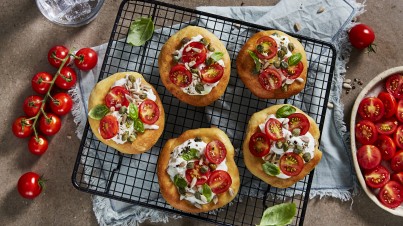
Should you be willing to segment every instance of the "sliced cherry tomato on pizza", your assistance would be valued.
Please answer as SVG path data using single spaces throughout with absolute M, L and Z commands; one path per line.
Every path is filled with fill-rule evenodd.
M 379 165 L 382 159 L 381 153 L 379 149 L 376 146 L 372 145 L 365 145 L 358 149 L 357 154 L 357 158 L 359 166 L 364 169 L 372 169 Z
M 290 79 L 295 79 L 299 77 L 304 69 L 304 66 L 302 62 L 301 61 L 296 64 L 297 65 L 290 66 L 289 65 L 287 69 L 283 69 L 283 67 L 281 70 L 284 76 L 285 76 Z M 287 59 L 284 60 L 287 62 Z
M 118 121 L 116 117 L 112 115 L 105 115 L 100 121 L 100 132 L 101 136 L 105 139 L 109 139 L 112 138 L 117 135 L 119 130 L 119 126 Z
M 127 99 L 125 95 L 129 95 L 130 94 L 128 90 L 125 88 L 121 86 L 116 86 L 112 88 L 111 89 L 105 97 L 105 103 L 108 108 L 114 107 L 116 109 L 114 110 L 118 110 L 122 107 L 120 106 L 124 106 L 128 107 L 130 103 Z
M 201 71 L 201 73 L 202 81 L 203 81 L 207 83 L 214 83 L 218 81 L 222 78 L 224 70 L 224 68 L 220 65 L 217 63 L 204 67 Z
M 403 172 L 400 172 L 396 173 L 391 176 L 392 180 L 393 180 L 400 183 L 400 185 L 402 185 L 403 187 Z
M 364 119 L 366 119 L 374 122 L 380 120 L 384 114 L 385 108 L 384 110 L 384 106 L 382 102 L 379 98 L 373 97 L 368 97 L 364 99 L 360 102 L 360 104 L 358 110 L 359 115 Z
M 289 116 L 288 117 L 289 121 L 288 126 L 289 124 L 289 130 L 293 133 L 298 133 L 298 128 L 299 130 L 299 135 L 304 135 L 309 131 L 310 125 L 309 119 L 303 114 L 301 113 L 294 113 Z
M 396 145 L 401 149 L 403 149 L 403 125 L 399 125 L 397 129 L 395 134 L 394 135 L 394 140 Z
M 390 160 L 395 154 L 396 150 L 396 146 L 393 140 L 393 139 L 386 135 L 380 135 L 375 143 L 375 146 L 381 151 L 382 159 L 385 160 Z
M 378 95 L 378 97 L 382 102 L 384 105 L 385 112 L 384 114 L 384 118 L 389 118 L 395 115 L 397 108 L 397 102 L 393 95 L 387 92 L 380 92 Z
M 378 134 L 377 130 L 375 126 L 371 121 L 367 120 L 363 120 L 359 122 L 358 122 L 355 127 L 355 136 L 359 143 L 364 144 L 372 144 L 377 140 Z
M 383 121 L 378 122 L 375 124 L 378 134 L 385 135 L 390 135 L 396 132 L 398 125 L 399 124 L 395 117 L 388 119 L 387 119 Z
M 398 99 L 402 99 L 403 97 L 403 75 L 401 74 L 394 74 L 389 77 L 386 82 L 386 88 L 388 92 Z
M 397 106 L 396 112 L 396 116 L 397 120 L 400 120 L 398 121 L 403 122 L 403 99 L 401 100 L 399 100 Z
M 379 201 L 384 205 L 389 208 L 395 208 L 399 206 L 402 202 L 403 187 L 397 182 L 395 181 L 390 181 L 379 191 L 378 196 Z
M 258 80 L 262 87 L 266 90 L 273 90 L 277 89 L 281 87 L 282 83 L 281 75 L 276 70 L 272 69 L 268 68 L 270 69 L 266 69 L 259 74 Z
M 302 170 L 304 165 L 304 161 L 301 156 L 295 153 L 291 152 L 286 152 L 281 156 L 279 164 L 281 171 L 286 175 L 291 176 L 295 176 L 299 174 Z
M 276 41 L 272 38 L 268 36 L 264 36 L 257 40 L 256 47 L 256 51 L 255 51 L 257 55 L 260 59 L 270 59 L 277 55 L 277 45 Z
M 213 140 L 207 144 L 206 149 L 205 155 L 209 162 L 216 164 L 220 164 L 226 157 L 227 152 L 226 149 L 225 145 L 219 140 Z
M 283 137 L 282 125 L 280 121 L 274 118 L 271 118 L 266 122 L 265 127 L 265 132 L 267 137 L 271 140 L 276 141 L 282 139 Z
M 225 171 L 219 170 L 215 170 L 210 176 L 209 180 L 207 182 L 211 189 L 213 193 L 220 194 L 226 192 L 230 187 L 232 184 L 232 180 L 230 175 Z
M 256 156 L 257 157 L 262 157 L 266 155 L 270 152 L 270 142 L 266 135 L 264 133 L 258 132 L 252 135 L 249 142 L 249 149 L 252 155 Z
M 169 75 L 169 78 L 172 83 L 180 87 L 185 87 L 189 86 L 192 82 L 192 75 L 190 71 L 182 64 L 178 64 L 173 67 L 172 68 Z
M 384 186 L 390 179 L 390 173 L 386 168 L 381 165 L 378 165 L 378 166 L 371 170 L 369 170 L 365 173 L 364 178 L 365 176 L 365 181 L 368 186 L 372 188 L 380 188 Z
M 184 63 L 188 63 L 192 61 L 196 62 L 195 63 L 192 67 L 196 67 L 205 62 L 207 55 L 207 51 L 204 45 L 200 42 L 191 42 L 183 48 L 182 55 L 182 62 Z
M 157 121 L 160 115 L 160 112 L 157 104 L 153 101 L 149 99 L 146 99 L 140 104 L 139 109 L 139 114 L 141 121 L 145 123 L 146 124 L 152 125 L 153 124 Z
M 403 172 L 403 150 L 398 151 L 400 152 L 395 153 L 397 154 L 391 159 L 390 165 L 391 169 L 395 172 Z
M 206 183 L 210 176 L 211 172 L 210 173 L 210 169 L 207 165 L 207 168 L 206 165 L 201 165 L 200 166 L 199 161 L 196 161 L 195 160 L 193 169 L 187 169 L 185 173 L 186 178 L 189 184 L 191 184 L 194 177 L 195 179 L 196 177 L 196 185 L 201 185 L 205 183 Z M 202 169 L 201 171 L 202 166 L 207 170 L 206 172 L 202 173 Z

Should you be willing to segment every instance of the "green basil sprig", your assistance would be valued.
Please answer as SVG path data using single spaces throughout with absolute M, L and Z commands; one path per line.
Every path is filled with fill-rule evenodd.
M 139 119 L 138 118 L 138 109 L 136 105 L 132 103 L 130 103 L 129 106 L 128 117 L 133 120 Z
M 109 114 L 109 108 L 107 106 L 103 104 L 98 104 L 100 105 L 97 105 L 90 110 L 88 116 L 93 119 L 97 120 L 101 120 L 108 112 Z
M 261 64 L 258 57 L 253 51 L 249 50 L 247 50 L 247 51 L 251 57 L 254 61 L 255 65 L 254 73 L 257 74 L 259 73 L 261 68 Z
M 175 175 L 174 179 L 174 183 L 177 187 L 181 188 L 185 188 L 187 185 L 187 184 L 186 180 L 179 175 Z
M 210 202 L 212 198 L 212 191 L 210 187 L 205 183 L 206 184 L 203 184 L 202 189 L 202 193 L 206 198 L 208 203 L 209 202 Z
M 137 132 L 144 133 L 145 130 L 143 122 L 139 119 L 137 119 L 139 118 L 135 119 L 133 124 L 134 128 Z
M 139 18 L 132 22 L 130 26 L 128 35 L 127 40 L 128 43 L 134 46 L 141 46 L 152 37 L 154 30 L 154 24 L 151 18 L 147 18 L 143 17 Z
M 284 226 L 292 223 L 293 219 L 296 214 L 296 207 L 295 203 L 282 203 L 284 204 L 280 204 L 272 206 L 266 209 L 263 214 L 262 218 L 259 225 L 256 226 Z
M 296 53 L 294 54 L 288 58 L 288 65 L 291 66 L 297 65 L 301 60 L 302 58 L 302 54 L 300 53 Z
M 199 153 L 197 149 L 192 148 L 190 149 L 181 156 L 184 160 L 188 161 L 194 159 L 199 158 Z
M 262 167 L 265 173 L 271 176 L 275 176 L 280 174 L 280 170 L 278 166 L 269 162 L 264 162 L 266 163 L 262 164 Z
M 296 112 L 296 108 L 292 107 L 294 106 L 288 105 L 284 105 L 283 107 L 279 108 L 276 112 L 276 117 L 279 118 L 285 118 L 292 114 Z
M 224 55 L 222 52 L 215 52 L 209 57 L 211 58 L 216 62 L 222 59 Z

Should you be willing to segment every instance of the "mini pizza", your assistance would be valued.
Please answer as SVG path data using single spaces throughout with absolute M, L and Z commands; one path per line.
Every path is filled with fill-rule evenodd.
M 218 99 L 224 92 L 230 79 L 230 59 L 227 50 L 221 42 L 216 36 L 205 29 L 194 26 L 188 26 L 169 38 L 161 50 L 158 61 L 159 68 L 161 79 L 165 87 L 175 96 L 180 100 L 194 106 L 206 106 Z
M 88 120 L 92 131 L 99 140 L 108 145 L 123 153 L 132 154 L 139 154 L 147 151 L 155 144 L 163 132 L 165 121 L 164 110 L 161 101 L 157 92 L 152 86 L 144 80 L 143 76 L 135 72 L 123 72 L 112 75 L 96 84 L 91 93 L 88 101 L 89 115 Z
M 322 153 L 318 148 L 318 141 L 320 134 L 319 129 L 314 120 L 296 107 L 289 105 L 275 105 L 253 114 L 249 122 L 245 139 L 243 145 L 243 152 L 245 164 L 251 173 L 272 186 L 280 188 L 286 188 L 294 184 L 306 176 L 320 161 Z
M 259 98 L 270 99 L 285 99 L 300 92 L 304 87 L 306 83 L 307 71 L 307 63 L 306 54 L 302 45 L 298 40 L 280 31 L 274 30 L 268 31 L 261 31 L 252 36 L 245 44 L 239 53 L 236 62 L 237 70 L 240 77 L 243 82 L 250 91 Z
M 219 208 L 233 200 L 238 192 L 240 184 L 238 169 L 234 160 L 234 149 L 229 139 L 225 133 L 217 128 L 203 128 L 201 129 L 189 130 L 185 132 L 177 138 L 168 140 L 159 156 L 157 172 L 161 192 L 166 201 L 173 207 L 187 212 L 194 213 L 204 212 Z

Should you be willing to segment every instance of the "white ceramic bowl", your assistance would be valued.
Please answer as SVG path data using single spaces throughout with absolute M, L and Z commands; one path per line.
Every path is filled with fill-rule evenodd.
M 358 163 L 356 154 L 357 150 L 356 146 L 355 129 L 357 115 L 357 111 L 360 103 L 362 99 L 371 96 L 376 97 L 381 90 L 385 90 L 386 92 L 385 85 L 386 79 L 391 75 L 398 73 L 403 73 L 403 66 L 392 68 L 383 72 L 378 75 L 365 86 L 358 96 L 354 104 L 352 111 L 350 126 L 351 136 L 351 146 L 354 165 L 357 177 L 363 189 L 370 199 L 374 202 L 381 208 L 395 215 L 399 216 L 403 216 L 403 203 L 398 207 L 394 209 L 389 208 L 383 205 L 378 199 L 376 195 L 372 189 L 366 185 L 365 181 Z

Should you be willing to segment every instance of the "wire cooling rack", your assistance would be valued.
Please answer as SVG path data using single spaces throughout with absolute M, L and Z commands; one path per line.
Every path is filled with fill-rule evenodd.
M 302 225 L 307 205 L 313 175 L 313 171 L 299 182 L 287 189 L 279 189 L 271 187 L 254 176 L 245 168 L 241 148 L 248 121 L 252 114 L 274 104 L 289 103 L 301 108 L 315 120 L 322 130 L 335 62 L 335 50 L 333 46 L 321 41 L 295 35 L 303 45 L 307 54 L 309 66 L 306 88 L 299 94 L 288 99 L 276 100 L 265 100 L 256 98 L 243 84 L 237 75 L 235 62 L 238 51 L 249 37 L 259 30 L 268 30 L 269 28 L 156 1 L 123 1 L 119 9 L 100 74 L 101 80 L 117 72 L 130 71 L 138 71 L 155 87 L 161 98 L 166 114 L 166 125 L 163 135 L 150 151 L 140 155 L 124 155 L 100 142 L 93 134 L 87 122 L 80 146 L 72 177 L 74 186 L 79 190 L 109 198 L 188 216 L 221 225 L 251 225 L 258 224 L 265 209 L 276 204 L 293 201 L 297 206 L 297 214 L 291 225 Z M 216 211 L 198 214 L 190 214 L 173 209 L 160 195 L 156 171 L 158 155 L 164 144 L 170 138 L 177 137 L 185 130 L 215 126 L 226 132 L 237 151 L 235 158 L 240 174 L 241 184 L 240 191 L 231 204 Z M 181 29 L 189 25 L 196 25 L 207 29 L 215 34 L 225 44 L 230 56 L 232 68 L 230 82 L 223 96 L 209 106 L 201 108 L 184 104 L 170 94 L 165 88 L 159 78 L 157 62 L 159 52 L 167 39 Z M 143 46 L 136 47 L 126 44 L 126 39 L 131 22 L 143 16 L 153 18 L 155 29 L 152 39 Z

